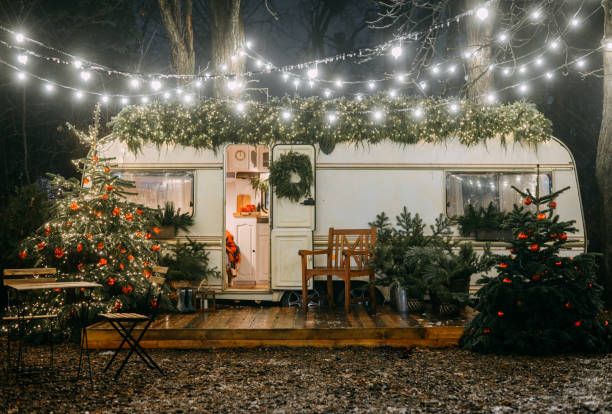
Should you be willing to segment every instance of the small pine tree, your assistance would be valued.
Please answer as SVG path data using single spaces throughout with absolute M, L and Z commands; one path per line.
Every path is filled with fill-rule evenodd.
M 573 258 L 560 256 L 559 251 L 567 243 L 568 234 L 576 232 L 573 221 L 560 221 L 555 212 L 557 205 L 556 198 L 568 188 L 540 197 L 536 187 L 536 195 L 513 188 L 523 196 L 523 206 L 516 206 L 508 216 L 504 226 L 513 230 L 514 239 L 508 255 L 498 256 L 496 277 L 486 277 L 481 281 L 486 284 L 479 290 L 478 314 L 468 325 L 461 340 L 462 347 L 479 352 L 534 354 L 547 354 L 569 352 L 595 352 L 609 350 L 611 334 L 608 321 L 603 319 L 602 310 L 601 288 L 596 281 L 596 256 L 592 254 L 582 254 Z M 534 212 L 524 206 L 535 205 Z
M 69 129 L 90 148 L 87 156 L 74 162 L 81 175 L 81 179 L 69 179 L 56 175 L 51 175 L 51 185 L 55 193 L 50 220 L 33 235 L 22 242 L 18 254 L 19 259 L 26 265 L 57 268 L 60 280 L 83 280 L 101 283 L 104 288 L 93 291 L 94 298 L 91 308 L 91 316 L 103 311 L 115 311 L 131 309 L 143 310 L 160 304 L 151 302 L 149 277 L 152 273 L 152 267 L 158 260 L 161 247 L 148 230 L 151 226 L 151 211 L 124 199 L 134 185 L 111 174 L 111 160 L 99 158 L 98 153 L 100 126 L 100 107 L 94 111 L 93 123 L 87 132 L 82 132 L 69 125 Z M 39 296 L 32 309 L 34 313 L 52 309 L 59 311 L 67 317 L 74 313 L 65 306 L 61 292 L 51 292 Z

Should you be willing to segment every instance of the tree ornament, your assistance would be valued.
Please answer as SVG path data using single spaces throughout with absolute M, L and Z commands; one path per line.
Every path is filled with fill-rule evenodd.
M 117 216 L 119 216 L 121 212 L 121 209 L 119 207 L 115 207 L 112 211 L 112 215 L 116 217 Z
M 133 287 L 132 286 L 128 284 L 129 285 L 122 286 L 121 290 L 124 295 L 128 295 L 133 291 Z
M 155 298 L 151 300 L 150 305 L 152 309 L 157 309 L 159 308 L 159 304 L 157 299 Z
M 135 210 L 137 215 L 143 215 L 144 211 L 140 208 L 138 208 Z
M 542 221 L 540 220 L 545 220 L 547 217 L 546 213 L 538 213 L 537 216 L 537 220 Z
M 531 205 L 533 203 L 533 199 L 530 197 L 525 197 L 523 201 L 523 203 L 527 206 Z
M 574 326 L 576 327 L 580 327 L 582 325 L 582 321 L 578 320 L 574 322 Z
M 81 263 L 77 264 L 77 270 L 80 272 L 84 272 L 85 268 L 85 264 L 84 263 Z
M 123 271 L 124 269 L 125 271 L 125 265 L 123 263 L 119 263 L 119 269 Z
M 105 174 L 109 174 L 111 171 L 111 169 L 110 168 L 106 166 L 103 170 Z
M 563 263 L 560 259 L 559 261 L 555 261 L 555 266 L 559 267 L 563 266 Z
M 46 246 L 46 242 L 44 241 L 42 241 L 36 244 L 37 248 L 39 251 L 44 249 Z
M 158 227 L 156 226 L 155 225 L 152 229 L 155 234 L 159 234 L 161 231 L 162 230 Z
M 50 235 L 51 231 L 52 231 L 50 226 L 48 225 L 47 224 L 44 228 L 45 235 L 48 236 Z
M 129 222 L 133 221 L 133 217 L 134 218 L 132 213 L 127 212 L 126 214 L 125 212 L 124 218 Z
M 512 284 L 512 279 L 508 278 L 504 278 L 502 281 L 503 283 L 508 284 Z
M 134 260 L 134 256 L 130 254 L 130 255 L 127 256 L 128 261 L 130 261 L 130 262 Z
M 501 269 L 505 269 L 509 267 L 508 263 L 504 262 L 502 262 L 498 264 L 498 267 Z
M 76 247 L 76 251 L 79 253 L 81 253 L 83 250 L 83 244 L 79 242 Z
M 568 237 L 567 233 L 560 233 L 558 236 L 559 240 L 564 241 L 565 241 L 569 238 Z
M 143 275 L 148 279 L 152 276 L 152 272 L 148 269 L 145 268 L 143 271 Z
M 106 201 L 106 200 L 110 199 L 109 198 L 108 194 L 104 193 L 106 194 L 102 194 L 101 196 L 102 200 Z
M 559 236 L 555 233 L 550 233 L 549 236 L 549 238 L 554 240 L 555 239 Z
M 107 265 L 108 262 L 106 258 L 103 257 L 99 259 L 98 264 L 99 267 L 103 267 L 103 266 Z
M 527 233 L 523 232 L 519 232 L 517 238 L 520 240 L 524 240 L 528 238 L 529 237 Z
M 110 193 L 111 192 L 115 189 L 114 188 L 112 185 L 107 185 L 106 187 L 106 191 Z
M 55 247 L 54 251 L 54 255 L 56 259 L 60 259 L 64 256 L 64 252 L 63 248 L 59 247 Z
M 555 209 L 557 206 L 557 202 L 553 200 L 551 201 L 550 201 L 548 205 L 550 207 L 548 208 Z
M 604 320 L 603 324 L 606 328 L 607 327 L 609 326 L 609 322 L 608 320 Z
M 535 282 L 537 282 L 541 280 L 541 275 L 539 274 L 534 274 L 533 276 L 532 274 L 531 280 Z
M 280 198 L 286 198 L 294 202 L 299 202 L 302 198 L 310 196 L 310 191 L 313 184 L 313 173 L 311 159 L 305 154 L 290 151 L 279 156 L 278 160 L 273 161 L 270 167 L 270 173 L 269 182 L 274 188 L 276 195 Z M 292 175 L 297 176 L 298 182 L 292 182 Z
M 116 279 L 112 277 L 109 277 L 106 282 L 108 286 L 112 286 L 111 287 L 115 285 L 116 281 Z
M 103 250 L 104 248 L 104 243 L 102 242 L 98 242 L 96 247 L 97 247 L 98 250 Z
M 502 311 L 498 311 L 497 314 L 497 316 L 501 318 L 504 317 L 505 313 Z
M 540 249 L 540 247 L 538 243 L 532 243 L 529 248 L 531 252 L 538 252 Z
M 570 302 L 566 302 L 564 305 L 564 307 L 566 310 L 570 310 L 572 307 L 572 306 Z
M 86 178 L 83 178 L 83 186 L 87 186 L 90 182 L 90 179 L 88 177 L 84 177 Z
M 118 299 L 117 298 L 114 304 L 113 309 L 116 312 L 122 309 L 123 305 L 122 302 Z
M 73 211 L 77 211 L 79 208 L 79 206 L 77 202 L 76 201 L 72 201 L 70 205 L 70 209 Z
M 151 246 L 151 250 L 155 252 L 159 252 L 161 248 L 160 244 L 155 244 Z
M 25 250 L 21 250 L 18 254 L 18 255 L 21 260 L 25 260 L 27 257 L 27 251 Z

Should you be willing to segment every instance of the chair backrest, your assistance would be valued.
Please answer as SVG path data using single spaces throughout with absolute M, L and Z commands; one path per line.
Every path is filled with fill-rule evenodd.
M 368 229 L 340 229 L 330 228 L 328 236 L 328 248 L 331 254 L 328 255 L 328 267 L 338 268 L 346 266 L 345 260 L 346 258 L 344 251 L 351 250 L 351 267 L 359 269 L 365 269 L 368 265 L 374 250 L 377 234 L 377 230 L 373 227 Z

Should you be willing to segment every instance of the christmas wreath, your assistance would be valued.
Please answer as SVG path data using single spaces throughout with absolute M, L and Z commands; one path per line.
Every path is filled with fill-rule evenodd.
M 270 173 L 269 182 L 274 188 L 276 195 L 280 198 L 286 198 L 292 201 L 297 202 L 304 197 L 309 196 L 311 187 L 313 183 L 313 173 L 311 161 L 307 155 L 291 151 L 279 156 L 278 160 L 273 161 L 270 168 Z M 299 177 L 299 181 L 293 182 L 291 179 L 293 173 Z

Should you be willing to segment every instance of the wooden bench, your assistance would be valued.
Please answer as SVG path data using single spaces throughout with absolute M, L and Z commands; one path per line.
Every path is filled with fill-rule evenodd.
M 301 256 L 302 276 L 302 306 L 305 311 L 308 307 L 308 283 L 310 279 L 319 276 L 327 276 L 327 293 L 329 304 L 334 305 L 332 276 L 341 277 L 345 285 L 345 311 L 350 313 L 351 297 L 351 278 L 368 276 L 370 282 L 369 291 L 372 310 L 376 310 L 376 299 L 374 283 L 375 279 L 374 271 L 370 265 L 377 234 L 375 228 L 365 229 L 338 229 L 330 228 L 328 236 L 328 249 L 312 250 L 301 250 L 297 253 Z M 326 255 L 326 266 L 315 266 L 315 259 L 316 255 Z M 308 257 L 312 257 L 313 268 L 308 268 Z

